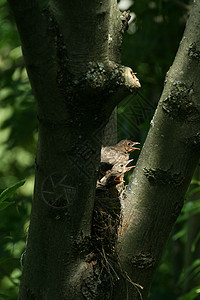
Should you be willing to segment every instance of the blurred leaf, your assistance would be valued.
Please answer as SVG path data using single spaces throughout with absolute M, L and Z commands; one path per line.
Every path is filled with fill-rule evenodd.
M 190 216 L 195 215 L 200 213 L 200 199 L 198 199 L 194 201 L 187 201 L 184 206 L 182 210 L 181 215 L 179 216 L 177 221 L 178 223 L 186 221 Z
M 1 264 L 9 260 L 11 258 L 6 257 L 2 257 L 1 259 L 0 257 L 0 264 Z
M 196 237 L 193 243 L 192 242 L 191 251 L 194 252 L 197 244 L 200 239 L 200 232 L 199 232 Z
M 180 297 L 179 300 L 192 300 L 197 298 L 198 296 L 199 298 L 200 292 L 200 286 L 196 286 L 198 287 L 193 288 L 190 292 Z
M 191 184 L 196 184 L 200 186 L 200 181 L 195 178 L 193 178 L 191 182 Z
M 180 276 L 179 281 L 178 283 L 181 284 L 186 282 L 184 281 L 188 281 L 195 276 L 197 275 L 195 274 L 199 274 L 200 268 L 200 259 L 198 259 L 194 261 L 191 266 L 190 266 L 184 270 Z
M 195 187 L 197 188 L 190 189 L 192 190 L 188 192 L 189 197 L 190 196 L 200 191 L 200 187 Z
M 4 294 L 0 294 L 0 300 L 9 299 L 9 297 L 8 296 Z
M 15 203 L 14 201 L 10 202 L 5 201 L 2 203 L 0 203 L 0 211 L 3 210 L 9 206 Z
M 186 234 L 186 230 L 184 227 L 183 229 L 179 231 L 175 234 L 173 236 L 173 240 L 175 241 L 179 239 L 185 235 Z
M 6 199 L 14 194 L 17 189 L 23 185 L 24 185 L 25 181 L 25 179 L 22 180 L 18 182 L 14 185 L 4 190 L 0 195 L 0 203 L 4 201 Z

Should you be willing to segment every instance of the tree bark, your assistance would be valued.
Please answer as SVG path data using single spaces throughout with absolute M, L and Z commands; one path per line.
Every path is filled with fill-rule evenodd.
M 120 65 L 121 42 L 127 19 L 122 19 L 115 0 L 91 1 L 63 1 L 9 0 L 20 35 L 25 62 L 28 74 L 38 107 L 39 136 L 36 163 L 36 176 L 29 234 L 19 295 L 19 300 L 32 299 L 46 299 L 50 300 L 75 299 L 105 299 L 109 291 L 101 291 L 98 276 L 92 273 L 92 263 L 88 262 L 85 257 L 90 251 L 93 207 L 102 140 L 104 135 L 106 140 L 105 127 L 116 105 L 127 95 L 135 92 L 140 85 L 138 80 L 130 68 Z
M 126 27 L 128 16 L 121 16 L 115 0 L 73 1 L 58 0 L 49 2 L 32 0 L 8 0 L 13 11 L 21 38 L 26 67 L 38 106 L 39 136 L 36 164 L 36 178 L 29 236 L 19 296 L 19 300 L 32 299 L 62 300 L 67 299 L 134 299 L 146 298 L 155 271 L 172 227 L 182 207 L 185 193 L 199 158 L 200 142 L 200 114 L 198 98 L 200 90 L 198 81 L 200 54 L 200 2 L 196 0 L 178 52 L 173 65 L 168 73 L 164 90 L 154 117 L 151 123 L 151 128 L 132 179 L 123 200 L 123 220 L 119 231 L 118 254 L 117 264 L 121 273 L 118 274 L 110 263 L 100 265 L 88 255 L 92 256 L 91 232 L 96 182 L 100 157 L 100 151 L 106 125 L 115 106 L 127 95 L 134 92 L 140 85 L 131 69 L 120 65 L 120 58 L 122 35 Z M 106 276 L 105 269 L 112 269 Z M 144 286 L 142 290 L 136 283 Z
M 200 88 L 199 82 L 200 68 L 200 1 L 195 1 L 193 9 L 192 8 L 180 46 L 173 64 L 166 76 L 165 85 L 163 92 L 154 116 L 151 122 L 151 127 L 128 189 L 124 197 L 124 204 L 123 219 L 118 246 L 119 255 L 122 267 L 129 275 L 135 283 L 139 283 L 144 289 L 140 291 L 146 300 L 152 279 L 159 262 L 173 225 L 180 212 L 184 202 L 184 197 L 194 171 L 199 159 L 200 149 L 200 104 L 199 100 Z M 140 295 L 134 285 L 124 285 L 120 281 L 113 299 L 123 299 L 126 292 L 128 299 L 141 299 Z

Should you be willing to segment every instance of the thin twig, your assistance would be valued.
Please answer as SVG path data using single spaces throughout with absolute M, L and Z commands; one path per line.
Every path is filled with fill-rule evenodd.
M 116 272 L 112 266 L 109 262 L 105 254 L 105 252 L 103 248 L 102 249 L 104 257 L 105 260 L 110 267 L 114 273 L 118 281 L 120 279 Z
M 190 11 L 191 7 L 191 6 L 186 4 L 179 0 L 170 0 L 179 6 L 183 8 L 188 11 Z

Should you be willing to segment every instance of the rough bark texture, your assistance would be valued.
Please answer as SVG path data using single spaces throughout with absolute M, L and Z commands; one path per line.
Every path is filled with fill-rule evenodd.
M 19 300 L 34 299 L 60 300 L 65 299 L 106 299 L 110 293 L 110 283 L 104 290 L 98 279 L 101 275 L 101 269 L 97 266 L 94 272 L 93 260 L 85 259 L 91 248 L 91 228 L 96 182 L 103 135 L 106 142 L 110 140 L 104 133 L 106 125 L 115 106 L 127 95 L 133 92 L 141 85 L 130 68 L 120 65 L 120 57 L 122 37 L 125 25 L 117 6 L 117 2 L 113 0 L 75 1 L 64 1 L 8 0 L 14 14 L 21 39 L 24 57 L 29 77 L 38 107 L 39 136 L 36 163 L 36 177 L 29 235 L 19 296 Z
M 183 206 L 185 193 L 187 189 L 194 171 L 199 159 L 200 149 L 200 104 L 199 100 L 200 90 L 199 80 L 200 70 L 200 1 L 196 1 L 192 10 L 178 51 L 175 60 L 166 77 L 165 86 L 161 98 L 154 116 L 151 122 L 151 127 L 130 184 L 130 191 L 127 191 L 124 202 L 124 215 L 122 227 L 120 231 L 120 238 L 118 249 L 122 267 L 127 272 L 134 282 L 138 283 L 144 287 L 142 294 L 144 299 L 146 298 L 152 281 L 153 276 L 162 254 L 173 225 Z M 129 284 L 122 289 L 122 285 L 119 281 L 120 288 L 118 289 L 114 299 L 123 299 L 126 291 L 129 299 L 141 299 L 137 290 Z
M 120 65 L 120 55 L 122 36 L 127 24 L 127 16 L 121 16 L 115 0 L 73 1 L 58 0 L 54 1 L 18 0 L 8 0 L 14 13 L 21 39 L 25 61 L 30 80 L 38 105 L 39 137 L 36 164 L 36 180 L 28 243 L 19 297 L 20 300 L 35 299 L 61 300 L 72 299 L 140 299 L 140 287 L 134 283 L 140 283 L 144 288 L 141 294 L 146 298 L 152 279 L 171 229 L 182 207 L 185 193 L 199 157 L 200 143 L 200 113 L 198 100 L 200 89 L 198 79 L 200 72 L 200 1 L 196 2 L 174 63 L 167 76 L 164 91 L 151 124 L 152 126 L 130 185 L 131 192 L 126 193 L 122 204 L 124 217 L 119 233 L 117 271 L 102 252 L 102 261 L 93 259 L 91 237 L 92 217 L 96 182 L 102 142 L 106 125 L 115 106 L 127 95 L 134 92 L 140 85 L 131 69 Z M 108 134 L 104 141 L 109 141 Z

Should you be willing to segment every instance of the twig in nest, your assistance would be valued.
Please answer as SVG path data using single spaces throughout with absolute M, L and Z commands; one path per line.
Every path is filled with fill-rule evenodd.
M 130 283 L 135 287 L 139 295 L 141 300 L 143 300 L 142 293 L 141 295 L 140 289 L 143 290 L 143 286 L 142 286 L 139 284 L 132 281 L 130 277 L 125 270 L 123 270 L 120 263 L 119 258 L 118 259 L 118 264 L 120 268 L 122 276 Z
M 106 262 L 110 267 L 115 275 L 118 281 L 120 279 L 116 272 L 112 266 L 109 262 L 106 256 L 104 249 L 102 248 L 103 255 Z

